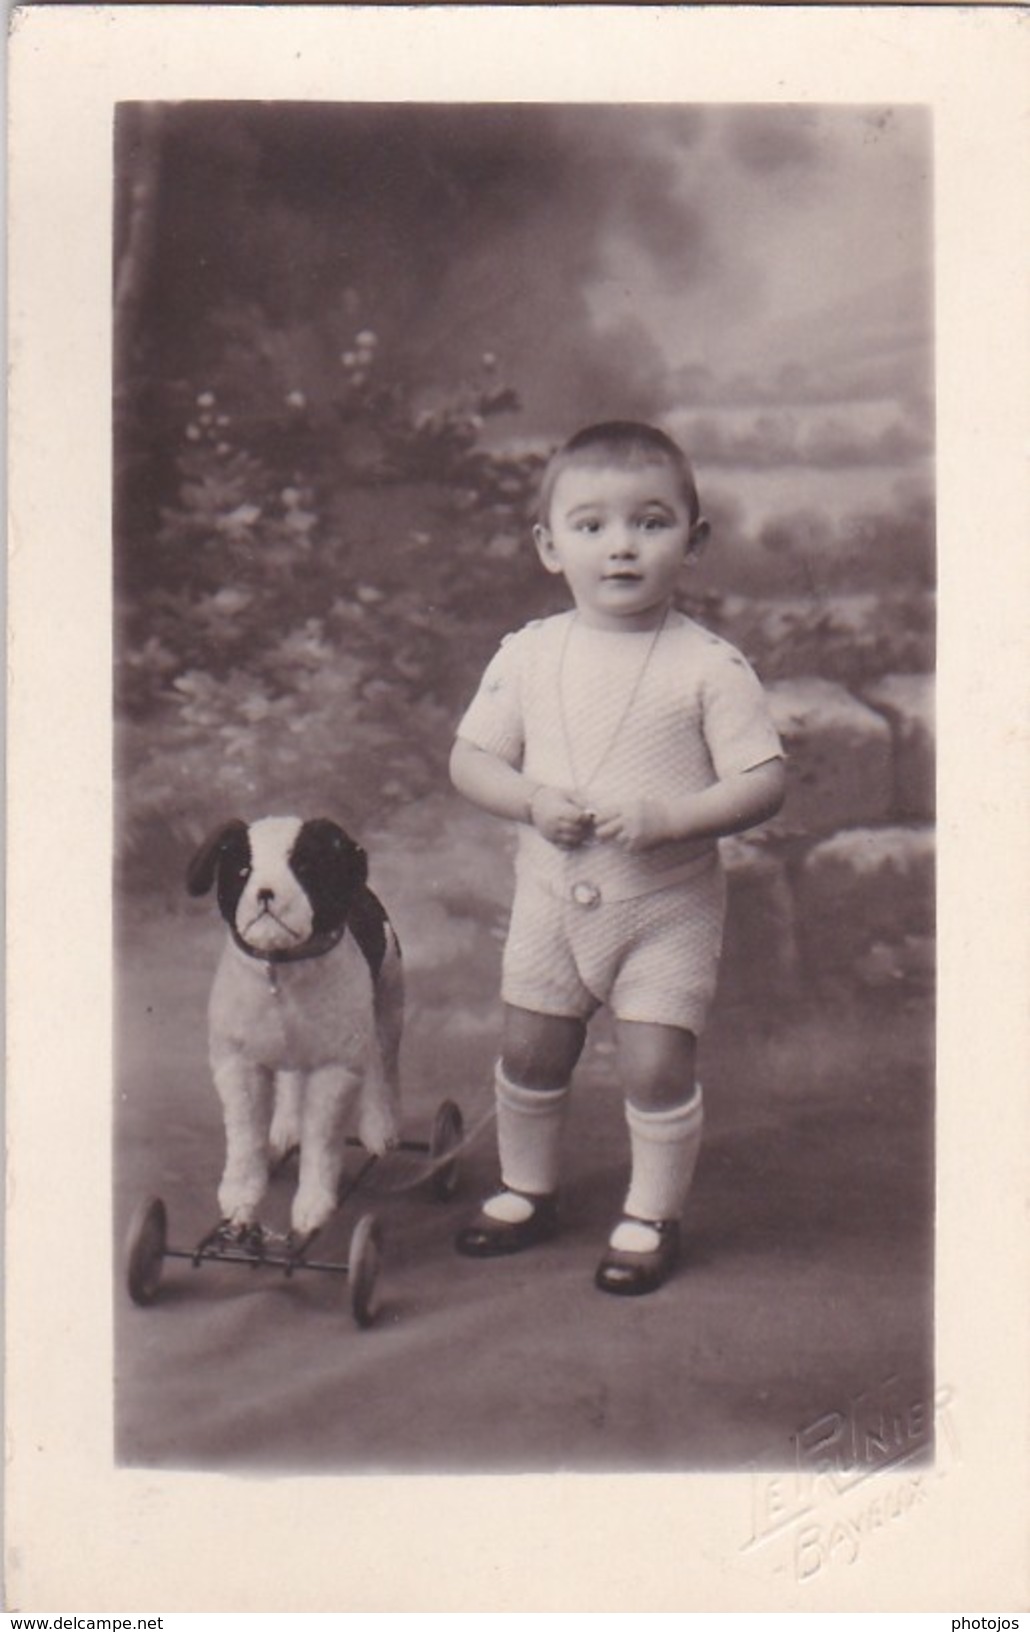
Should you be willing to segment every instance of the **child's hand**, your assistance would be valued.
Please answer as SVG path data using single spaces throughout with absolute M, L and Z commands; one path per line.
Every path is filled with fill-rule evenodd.
M 671 813 L 663 801 L 653 798 L 625 801 L 619 806 L 600 810 L 595 817 L 594 831 L 598 839 L 612 842 L 632 853 L 645 851 L 680 836 L 674 831 Z
M 541 786 L 533 795 L 530 805 L 530 821 L 543 836 L 558 847 L 564 849 L 575 849 L 591 836 L 593 829 L 593 816 L 560 790 Z

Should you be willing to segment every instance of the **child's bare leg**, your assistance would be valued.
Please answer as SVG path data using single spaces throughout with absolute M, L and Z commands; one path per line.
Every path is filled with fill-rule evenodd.
M 493 1256 L 519 1250 L 553 1234 L 561 1139 L 571 1076 L 582 1050 L 586 1030 L 584 1022 L 575 1019 L 541 1014 L 508 1005 L 505 1010 L 503 1049 L 496 1077 L 498 1140 L 502 1189 L 485 1201 L 477 1218 L 457 1235 L 457 1250 L 469 1256 Z
M 507 1079 L 527 1089 L 552 1091 L 567 1086 L 583 1049 L 587 1026 L 579 1019 L 540 1013 L 505 1004 L 502 1055 L 502 1066 Z
M 620 1069 L 626 1096 L 626 1117 L 631 1139 L 631 1179 L 621 1219 L 609 1239 L 609 1248 L 597 1272 L 597 1285 L 603 1290 L 626 1294 L 649 1292 L 662 1284 L 678 1252 L 678 1221 L 690 1187 L 700 1147 L 703 1117 L 701 1090 L 695 1081 L 696 1039 L 691 1032 L 675 1027 L 622 1021 L 617 1027 Z

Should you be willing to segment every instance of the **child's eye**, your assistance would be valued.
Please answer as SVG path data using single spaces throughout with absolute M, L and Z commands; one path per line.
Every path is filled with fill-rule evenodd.
M 653 514 L 641 518 L 640 527 L 645 533 L 663 530 L 669 526 L 669 519 L 659 514 Z
M 588 534 L 595 534 L 599 532 L 601 528 L 601 524 L 597 519 L 591 518 L 587 518 L 581 520 L 576 523 L 576 529 L 581 532 Z

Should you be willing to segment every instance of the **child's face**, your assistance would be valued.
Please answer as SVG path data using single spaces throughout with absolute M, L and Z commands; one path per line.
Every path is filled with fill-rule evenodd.
M 536 527 L 534 537 L 546 570 L 564 575 L 582 619 L 595 627 L 626 630 L 652 629 L 660 623 L 672 599 L 684 561 L 699 554 L 704 532 L 693 529 L 688 503 L 675 469 L 659 462 L 636 468 L 569 466 L 559 474 L 551 496 L 548 524 Z

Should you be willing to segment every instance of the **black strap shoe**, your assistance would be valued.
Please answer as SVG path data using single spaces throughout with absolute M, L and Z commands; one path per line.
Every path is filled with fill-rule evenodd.
M 524 1219 L 511 1221 L 493 1216 L 482 1208 L 470 1223 L 459 1231 L 455 1239 L 456 1250 L 462 1255 L 474 1257 L 494 1257 L 518 1252 L 544 1241 L 554 1235 L 557 1225 L 557 1203 L 554 1195 L 531 1195 L 504 1187 L 496 1194 L 514 1194 L 530 1204 L 532 1210 Z
M 678 1220 L 641 1220 L 625 1214 L 620 1223 L 639 1223 L 657 1235 L 655 1246 L 651 1250 L 629 1251 L 609 1246 L 596 1271 L 594 1284 L 601 1290 L 622 1296 L 638 1296 L 654 1291 L 662 1285 L 675 1265 L 679 1255 L 680 1236 Z

